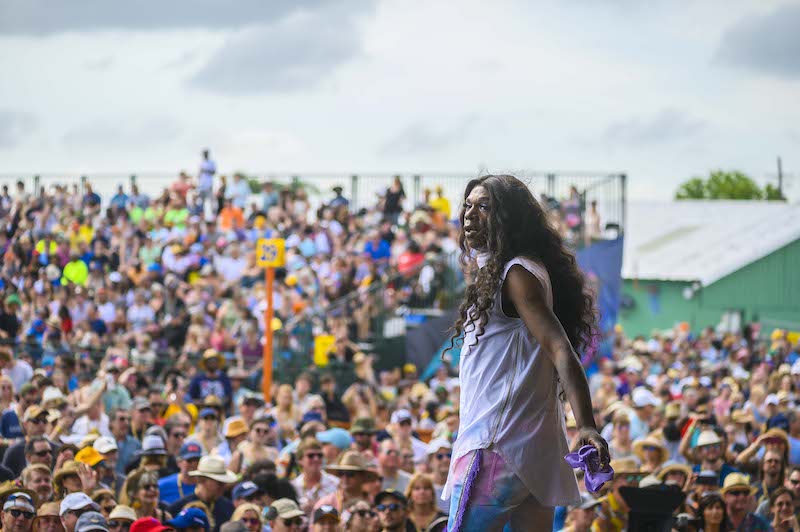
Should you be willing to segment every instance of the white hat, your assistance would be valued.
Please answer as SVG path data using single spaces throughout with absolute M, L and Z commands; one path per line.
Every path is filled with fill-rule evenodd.
M 622 365 L 627 371 L 639 372 L 643 370 L 643 365 L 641 361 L 637 357 L 633 356 L 628 356 L 623 360 Z
M 61 400 L 65 400 L 66 398 L 62 391 L 56 387 L 52 386 L 49 386 L 44 389 L 42 396 L 42 404 L 46 404 L 51 401 Z
M 115 271 L 109 274 L 109 280 L 113 283 L 118 283 L 122 281 L 122 276 L 119 272 Z
M 643 387 L 638 387 L 632 391 L 632 399 L 635 407 L 640 408 L 650 405 L 655 406 L 660 406 L 661 402 L 651 391 Z
M 392 424 L 397 424 L 403 421 L 408 420 L 414 420 L 411 414 L 408 410 L 404 409 L 400 409 L 393 412 L 391 416 L 390 420 Z
M 115 439 L 108 437 L 98 437 L 93 444 L 94 449 L 100 453 L 105 454 L 119 450 Z
M 10 494 L 6 499 L 2 509 L 4 511 L 12 509 L 22 509 L 35 514 L 36 511 L 34 507 L 33 499 L 29 494 L 22 491 L 18 491 Z
M 69 493 L 62 501 L 61 500 L 59 514 L 62 516 L 69 511 L 74 510 L 78 510 L 90 507 L 98 512 L 101 508 L 95 503 L 92 500 L 87 494 L 81 492 Z
M 426 454 L 430 456 L 437 453 L 441 448 L 448 449 L 452 449 L 452 445 L 450 441 L 445 438 L 436 438 L 429 442 L 426 448 Z
M 127 520 L 134 521 L 138 519 L 134 509 L 128 506 L 124 505 L 116 505 L 109 515 L 109 520 L 122 519 Z
M 698 447 L 709 445 L 718 444 L 722 442 L 721 438 L 717 434 L 717 433 L 711 430 L 704 430 L 699 436 L 696 445 Z
M 234 473 L 226 469 L 223 459 L 217 456 L 205 456 L 200 459 L 197 470 L 189 472 L 189 476 L 209 478 L 225 484 L 229 484 L 238 481 L 238 476 Z
M 765 402 L 766 405 L 779 405 L 779 399 L 777 395 L 777 394 L 772 393 L 772 394 L 767 395 Z

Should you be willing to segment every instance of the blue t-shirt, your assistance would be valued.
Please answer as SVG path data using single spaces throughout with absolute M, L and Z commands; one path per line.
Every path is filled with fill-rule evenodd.
M 724 462 L 719 473 L 719 486 L 721 487 L 723 486 L 725 477 L 730 473 L 739 472 L 739 470 L 731 466 Z M 701 471 L 699 463 L 692 467 L 693 472 L 699 473 Z
M 24 436 L 19 419 L 16 412 L 12 409 L 3 413 L 0 419 L 0 433 L 4 439 L 12 439 L 23 438 Z
M 366 243 L 364 252 L 371 256 L 373 260 L 379 260 L 381 259 L 390 258 L 391 254 L 391 247 L 389 243 L 385 240 L 381 239 L 377 247 L 374 245 L 374 241 L 370 240 L 370 241 Z
M 165 504 L 169 505 L 179 500 L 184 497 L 194 493 L 195 488 L 195 484 L 191 484 L 181 483 L 182 494 L 178 487 L 178 473 L 161 478 L 158 483 L 160 492 L 160 501 Z

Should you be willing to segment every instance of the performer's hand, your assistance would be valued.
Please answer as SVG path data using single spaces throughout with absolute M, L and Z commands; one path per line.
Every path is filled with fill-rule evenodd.
M 576 440 L 577 442 L 575 446 L 576 451 L 585 445 L 590 445 L 597 449 L 600 460 L 600 467 L 602 468 L 610 463 L 610 454 L 608 449 L 608 445 L 604 438 L 600 435 L 596 429 L 592 427 L 584 427 L 579 430 Z

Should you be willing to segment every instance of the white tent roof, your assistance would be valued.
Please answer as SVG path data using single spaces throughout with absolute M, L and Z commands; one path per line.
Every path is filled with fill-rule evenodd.
M 669 202 L 630 202 L 628 206 L 623 263 L 623 278 L 632 279 L 695 281 L 708 285 L 800 238 L 800 204 L 758 201 L 697 201 L 686 200 Z

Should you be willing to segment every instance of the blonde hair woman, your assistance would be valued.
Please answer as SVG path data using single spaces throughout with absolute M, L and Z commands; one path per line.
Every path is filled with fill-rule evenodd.
M 446 515 L 438 510 L 436 500 L 434 485 L 431 476 L 424 474 L 417 474 L 412 477 L 406 490 L 406 497 L 408 501 L 408 517 L 415 526 L 418 531 L 425 531 L 431 523 L 437 519 Z
M 283 384 L 278 387 L 276 398 L 276 405 L 272 410 L 272 414 L 280 426 L 294 426 L 300 421 L 302 414 L 299 409 L 295 404 L 293 398 L 293 390 L 291 385 L 287 384 Z
M 258 505 L 251 503 L 244 503 L 236 508 L 231 518 L 231 522 L 242 521 L 249 532 L 261 532 L 263 525 L 260 516 L 261 512 Z
M 236 473 L 243 471 L 256 462 L 264 460 L 269 460 L 277 463 L 279 454 L 277 449 L 269 445 L 270 433 L 272 431 L 270 418 L 260 418 L 253 421 L 249 429 L 249 433 L 247 439 L 239 444 L 233 453 L 229 466 L 230 470 Z

